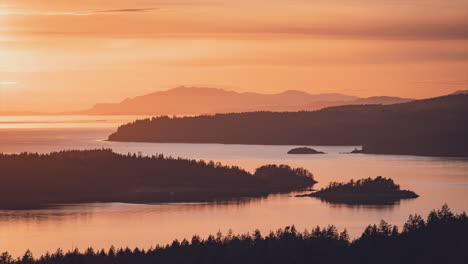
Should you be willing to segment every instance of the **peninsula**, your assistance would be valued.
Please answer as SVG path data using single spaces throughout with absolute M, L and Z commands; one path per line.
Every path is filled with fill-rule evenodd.
M 468 94 L 458 94 L 440 97 L 392 105 L 354 105 L 333 107 L 311 112 L 257 112 L 222 114 L 188 117 L 178 117 L 172 118 L 165 116 L 136 121 L 119 127 L 116 132 L 107 137 L 110 141 L 133 142 L 196 143 L 283 145 L 355 145 L 363 146 L 363 154 L 386 154 L 461 157 L 468 156 L 468 142 L 466 138 L 468 131 Z
M 316 182 L 310 172 L 301 168 L 292 168 L 286 165 L 268 165 L 260 167 L 253 174 L 235 166 L 225 166 L 219 163 L 168 157 L 157 155 L 149 157 L 134 154 L 120 155 L 109 149 L 97 149 L 95 150 L 72 150 L 42 154 L 29 153 L 15 154 L 0 154 L 0 175 L 2 175 L 2 190 L 0 194 L 0 207 L 40 206 L 45 204 L 95 202 L 133 202 L 137 203 L 170 202 L 186 202 L 220 200 L 261 196 L 276 192 L 288 192 L 312 186 Z

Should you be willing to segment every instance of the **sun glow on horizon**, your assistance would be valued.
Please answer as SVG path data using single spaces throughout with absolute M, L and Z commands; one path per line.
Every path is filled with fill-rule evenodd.
M 13 85 L 18 84 L 16 82 L 8 81 L 0 81 L 0 85 Z

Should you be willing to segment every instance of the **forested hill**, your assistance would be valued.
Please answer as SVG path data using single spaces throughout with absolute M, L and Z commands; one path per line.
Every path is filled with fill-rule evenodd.
M 257 168 L 254 174 L 234 166 L 224 166 L 218 163 L 167 157 L 160 155 L 149 157 L 117 154 L 108 149 L 97 149 L 95 150 L 72 150 L 42 154 L 27 153 L 15 154 L 0 154 L 0 171 L 2 190 L 0 194 L 0 208 L 6 207 L 17 208 L 21 206 L 39 206 L 52 203 L 111 202 L 188 202 L 260 196 L 275 192 L 287 192 L 311 186 L 316 182 L 310 172 L 301 168 L 293 169 L 286 165 L 268 165 Z
M 364 152 L 371 153 L 406 154 L 438 156 L 468 156 L 468 142 L 466 138 L 468 131 L 468 95 L 451 95 L 393 105 L 357 105 L 333 107 L 311 112 L 260 112 L 238 113 L 176 118 L 160 117 L 136 121 L 122 126 L 113 134 L 108 137 L 110 141 L 206 143 L 284 145 L 364 145 Z

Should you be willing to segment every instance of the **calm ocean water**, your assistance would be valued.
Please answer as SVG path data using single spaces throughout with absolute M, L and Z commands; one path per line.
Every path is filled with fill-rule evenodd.
M 385 155 L 341 154 L 353 150 L 354 146 L 317 146 L 313 148 L 328 153 L 324 155 L 286 155 L 287 150 L 297 146 L 270 146 L 248 145 L 135 143 L 120 143 L 104 141 L 108 134 L 112 133 L 118 125 L 136 117 L 117 117 L 0 117 L 0 152 L 13 153 L 26 151 L 35 152 L 47 152 L 68 149 L 110 148 L 119 153 L 142 153 L 146 155 L 161 153 L 169 156 L 220 161 L 225 164 L 237 165 L 252 171 L 259 166 L 272 163 L 303 167 L 311 171 L 319 182 L 314 188 L 319 188 L 331 181 L 344 181 L 366 177 L 384 176 L 392 178 L 404 188 L 413 190 L 420 195 L 418 199 L 403 201 L 399 204 L 386 206 L 349 206 L 328 204 L 314 198 L 294 197 L 290 194 L 273 195 L 259 199 L 247 199 L 231 202 L 171 204 L 134 204 L 108 203 L 57 205 L 47 209 L 25 210 L 0 210 L 0 252 L 7 251 L 17 256 L 29 248 L 36 256 L 60 248 L 66 250 L 77 247 L 83 250 L 91 245 L 95 249 L 126 246 L 147 248 L 197 234 L 205 237 L 218 231 L 225 233 L 230 229 L 237 233 L 251 232 L 258 227 L 263 233 L 293 224 L 300 230 L 333 224 L 340 229 L 347 228 L 353 238 L 358 236 L 368 224 L 378 223 L 381 219 L 402 226 L 409 214 L 417 213 L 426 216 L 429 211 L 447 203 L 455 212 L 468 211 L 468 159 Z

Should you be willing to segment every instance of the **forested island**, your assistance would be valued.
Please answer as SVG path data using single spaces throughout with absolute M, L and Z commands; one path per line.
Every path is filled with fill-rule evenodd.
M 325 154 L 324 152 L 318 151 L 314 149 L 306 147 L 299 147 L 301 148 L 297 148 L 291 149 L 291 150 L 286 153 L 288 154 Z
M 187 202 L 262 196 L 275 192 L 288 192 L 312 186 L 316 182 L 310 172 L 301 168 L 292 168 L 286 165 L 268 165 L 257 168 L 254 174 L 235 166 L 225 166 L 218 163 L 168 157 L 157 155 L 149 157 L 134 154 L 120 155 L 109 149 L 97 149 L 95 150 L 72 150 L 55 152 L 48 154 L 25 153 L 17 154 L 0 154 L 0 170 L 1 180 L 0 207 L 34 206 L 55 203 L 108 202 Z
M 332 107 L 313 112 L 257 112 L 222 114 L 188 117 L 176 117 L 172 118 L 165 116 L 136 121 L 119 127 L 116 132 L 109 136 L 109 141 L 142 142 L 195 143 L 251 144 L 278 145 L 363 145 L 363 153 L 438 156 L 468 156 L 468 141 L 465 137 L 468 133 L 468 94 L 458 94 L 392 105 L 356 105 Z
M 419 197 L 417 194 L 412 191 L 406 190 L 401 190 L 400 186 L 391 179 L 379 176 L 374 179 L 370 178 L 355 180 L 357 181 L 351 180 L 345 183 L 332 182 L 326 187 L 312 193 L 304 195 L 297 195 L 300 196 L 317 197 L 324 201 L 332 203 L 357 204 L 367 205 L 368 204 L 392 204 L 397 201 L 404 199 L 411 199 Z
M 411 264 L 418 263 L 465 263 L 468 255 L 468 217 L 465 213 L 453 214 L 445 204 L 440 210 L 430 212 L 426 220 L 419 215 L 410 215 L 401 232 L 397 226 L 393 226 L 382 220 L 378 225 L 369 225 L 358 239 L 351 241 L 346 230 L 339 232 L 335 226 L 331 225 L 325 228 L 316 227 L 310 231 L 299 232 L 294 226 L 283 228 L 263 236 L 258 229 L 252 233 L 238 235 L 230 233 L 226 235 L 219 233 L 203 239 L 196 235 L 189 240 L 175 240 L 170 244 L 145 250 L 137 248 L 133 249 L 125 248 L 116 249 L 112 246 L 109 250 L 88 248 L 85 252 L 81 252 L 77 249 L 66 253 L 59 249 L 54 253 L 35 258 L 29 250 L 20 258 L 14 259 L 6 252 L 0 256 L 0 264 L 60 264 L 71 263 L 94 264 L 108 264 L 117 263 L 126 264 L 165 263 L 177 264 L 216 263 L 235 264 L 239 263 L 252 264 L 317 263 L 330 264 L 353 263 Z

